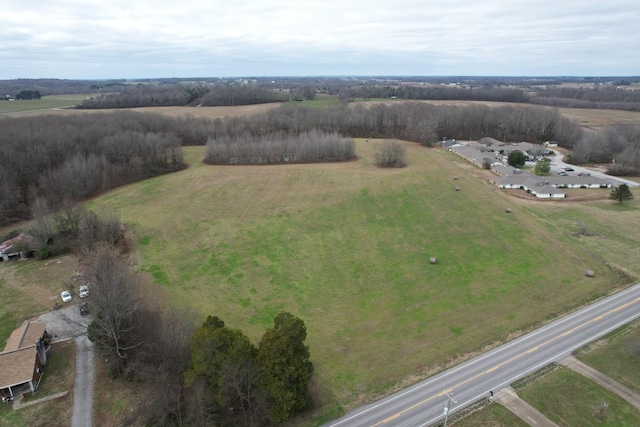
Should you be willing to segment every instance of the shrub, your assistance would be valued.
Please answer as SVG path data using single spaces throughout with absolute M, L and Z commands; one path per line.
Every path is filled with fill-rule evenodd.
M 380 149 L 375 153 L 375 162 L 377 166 L 387 168 L 397 168 L 406 166 L 405 161 L 405 154 L 406 150 L 404 146 L 394 140 L 392 141 L 385 141 Z

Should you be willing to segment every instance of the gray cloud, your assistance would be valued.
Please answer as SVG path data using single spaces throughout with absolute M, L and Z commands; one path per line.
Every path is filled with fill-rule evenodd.
M 640 10 L 635 1 L 615 0 L 605 2 L 530 0 L 511 1 L 491 0 L 486 1 L 454 0 L 446 2 L 403 0 L 308 1 L 258 0 L 215 1 L 117 0 L 87 3 L 76 0 L 52 0 L 48 2 L 0 0 L 4 21 L 0 29 L 0 78 L 34 77 L 87 78 L 111 78 L 181 76 L 394 74 L 454 75 L 634 75 L 640 70 L 640 56 L 637 52 L 640 41 Z

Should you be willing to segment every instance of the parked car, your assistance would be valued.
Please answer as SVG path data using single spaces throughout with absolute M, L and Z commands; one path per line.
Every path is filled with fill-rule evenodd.
M 561 171 L 557 173 L 559 176 L 568 176 L 568 173 L 564 171 Z
M 591 173 L 587 172 L 581 172 L 577 174 L 579 175 L 577 176 L 591 176 Z
M 89 295 L 89 287 L 86 285 L 81 285 L 79 289 L 79 296 L 82 298 L 88 297 Z
M 88 315 L 90 312 L 89 308 L 89 304 L 86 302 L 79 304 L 79 306 L 80 314 L 84 316 L 84 315 Z
M 571 167 L 567 167 L 569 166 L 565 167 L 564 166 L 564 170 L 568 172 L 571 172 L 575 170 Z
M 72 296 L 70 292 L 68 291 L 62 291 L 61 294 L 61 298 L 64 303 L 69 302 L 72 300 Z

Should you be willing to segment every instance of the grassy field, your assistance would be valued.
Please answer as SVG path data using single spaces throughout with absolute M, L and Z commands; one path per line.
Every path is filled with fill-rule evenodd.
M 634 322 L 634 323 L 619 330 L 602 340 L 595 343 L 577 356 L 578 359 L 601 372 L 623 384 L 635 392 L 640 393 L 640 369 L 638 369 L 640 358 L 640 322 Z
M 23 113 L 29 111 L 38 111 L 73 106 L 82 102 L 86 96 L 90 96 L 92 95 L 78 94 L 74 94 L 72 95 L 54 95 L 44 96 L 40 99 L 30 100 L 0 101 L 0 116 L 5 115 Z
M 331 108 L 340 106 L 340 102 L 337 95 L 317 94 L 313 100 L 293 101 L 287 102 L 286 105 L 299 105 L 307 107 L 318 108 Z
M 567 368 L 561 368 L 556 371 L 544 377 L 518 393 L 521 398 L 533 406 L 554 422 L 561 426 L 640 426 L 640 411 L 624 400 L 583 376 L 574 372 Z M 601 412 L 603 402 L 607 403 L 608 407 L 605 411 Z
M 312 358 L 316 368 L 315 385 L 320 402 L 350 407 L 417 379 L 455 360 L 588 301 L 621 284 L 617 274 L 568 235 L 558 235 L 529 212 L 529 208 L 489 185 L 478 170 L 445 151 L 407 144 L 409 168 L 382 171 L 372 165 L 373 154 L 380 141 L 357 140 L 358 161 L 338 164 L 239 167 L 213 167 L 200 164 L 204 148 L 188 148 L 189 170 L 123 187 L 90 203 L 92 207 L 110 206 L 119 209 L 123 220 L 132 224 L 139 238 L 140 270 L 167 292 L 175 303 L 194 305 L 203 313 L 218 315 L 231 326 L 244 329 L 255 342 L 279 310 L 287 310 L 302 317 L 307 325 Z M 600 273 L 593 280 L 583 278 L 587 267 Z M 453 175 L 459 176 L 460 192 L 454 192 Z M 429 265 L 429 257 L 438 257 L 438 265 Z M 512 206 L 512 215 L 504 214 L 504 206 Z

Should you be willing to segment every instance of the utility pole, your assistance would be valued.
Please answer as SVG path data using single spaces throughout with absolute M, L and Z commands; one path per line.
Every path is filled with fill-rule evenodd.
M 444 417 L 445 415 L 444 423 L 443 427 L 445 427 L 447 426 L 448 416 L 450 405 L 451 401 L 452 401 L 457 404 L 458 402 L 452 397 L 453 393 L 449 394 L 450 393 L 444 393 L 446 394 L 448 398 L 447 403 L 444 409 Z

